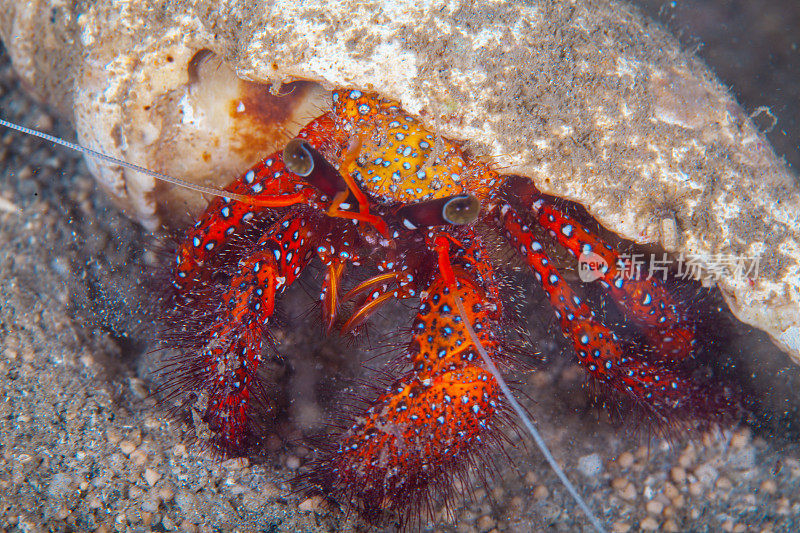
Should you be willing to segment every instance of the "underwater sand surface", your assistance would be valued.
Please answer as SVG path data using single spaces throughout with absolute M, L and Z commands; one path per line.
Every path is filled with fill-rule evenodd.
M 324 502 L 294 494 L 288 481 L 312 452 L 301 436 L 318 425 L 337 405 L 321 391 L 342 384 L 370 351 L 352 349 L 348 342 L 307 335 L 316 328 L 314 315 L 301 316 L 310 299 L 299 289 L 290 295 L 291 328 L 283 330 L 283 349 L 291 376 L 286 378 L 289 395 L 304 390 L 305 402 L 297 398 L 259 458 L 223 462 L 192 444 L 191 425 L 173 420 L 152 395 L 155 354 L 148 353 L 146 325 L 140 325 L 148 299 L 144 284 L 151 265 L 159 261 L 159 244 L 110 205 L 97 189 L 79 157 L 5 131 L 0 146 L 0 196 L 21 209 L 17 212 L 0 209 L 0 458 L 0 529 L 7 531 L 353 531 L 367 528 Z M 687 441 L 647 440 L 630 422 L 617 425 L 588 407 L 582 372 L 573 365 L 549 311 L 536 305 L 542 295 L 532 290 L 534 339 L 546 360 L 537 371 L 516 376 L 530 410 L 555 455 L 594 510 L 612 531 L 793 531 L 800 528 L 800 399 L 800 373 L 758 332 L 720 320 L 732 338 L 721 348 L 748 395 L 749 425 Z M 534 447 L 510 432 L 512 465 L 498 459 L 499 472 L 447 509 L 436 508 L 431 531 L 590 531 L 588 524 Z M 3 56 L 0 66 L 0 107 L 3 117 L 71 137 L 72 132 L 28 99 Z M 375 330 L 396 328 L 395 316 L 381 317 Z M 796 78 L 793 86 L 784 85 L 785 94 L 798 94 Z M 800 139 L 797 129 L 788 138 Z

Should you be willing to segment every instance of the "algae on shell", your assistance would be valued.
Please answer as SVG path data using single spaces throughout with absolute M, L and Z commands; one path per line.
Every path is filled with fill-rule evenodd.
M 642 19 L 632 6 L 611 0 L 476 2 L 382 0 L 326 2 L 184 0 L 141 3 L 108 0 L 73 4 L 42 0 L 20 3 L 5 0 L 0 18 L 0 33 L 20 75 L 39 95 L 74 121 L 81 143 L 138 164 L 194 181 L 224 185 L 262 153 L 269 153 L 325 105 L 325 90 L 340 86 L 372 90 L 395 99 L 441 135 L 463 141 L 474 155 L 490 159 L 503 172 L 528 176 L 545 192 L 582 203 L 605 227 L 639 243 L 657 242 L 671 252 L 691 257 L 713 275 L 735 315 L 766 332 L 800 364 L 800 191 L 793 176 L 728 92 L 700 61 L 686 53 L 657 25 Z M 153 183 L 151 178 L 88 162 L 95 176 L 135 217 L 152 228 L 172 212 L 201 208 L 203 199 Z M 733 266 L 758 258 L 759 271 L 743 277 Z M 255 106 L 254 93 L 272 94 L 271 104 Z

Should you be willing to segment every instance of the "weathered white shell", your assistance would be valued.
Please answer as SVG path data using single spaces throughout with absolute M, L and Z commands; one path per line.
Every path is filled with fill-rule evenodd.
M 704 268 L 720 272 L 718 284 L 736 316 L 768 332 L 778 344 L 800 363 L 800 197 L 797 182 L 726 90 L 700 62 L 680 50 L 674 39 L 626 5 L 610 0 L 475 2 L 468 4 L 436 0 L 218 2 L 205 0 L 146 3 L 105 0 L 76 4 L 41 0 L 22 3 L 2 0 L 0 30 L 19 74 L 47 100 L 72 116 L 82 143 L 142 165 L 192 180 L 224 184 L 260 155 L 268 153 L 325 104 L 324 88 L 349 87 L 374 90 L 400 101 L 407 111 L 423 118 L 438 134 L 465 141 L 473 153 L 490 159 L 504 172 L 528 176 L 545 192 L 580 202 L 607 228 L 637 242 L 658 242 L 670 251 L 696 255 Z M 164 212 L 185 211 L 187 197 L 198 206 L 202 200 L 156 186 L 151 179 L 90 163 L 94 173 L 143 223 L 153 226 Z M 284 93 L 281 84 L 303 79 L 320 83 L 286 90 L 297 98 L 273 100 L 273 106 L 290 108 L 278 125 L 230 112 L 256 87 L 241 80 L 270 84 L 273 93 Z M 758 276 L 736 276 L 731 267 L 758 256 Z M 200 50 L 213 52 L 211 69 L 198 59 Z

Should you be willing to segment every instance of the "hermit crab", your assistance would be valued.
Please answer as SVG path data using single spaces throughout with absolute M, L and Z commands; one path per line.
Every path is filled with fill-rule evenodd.
M 624 276 L 628 266 L 615 250 L 524 179 L 500 175 L 482 162 L 468 158 L 457 144 L 435 135 L 393 101 L 357 90 L 333 91 L 333 108 L 300 130 L 282 151 L 270 155 L 224 189 L 229 196 L 217 197 L 181 241 L 175 260 L 172 292 L 165 303 L 166 342 L 182 352 L 171 361 L 168 388 L 178 395 L 188 386 L 205 394 L 202 420 L 210 426 L 215 444 L 227 453 L 241 452 L 254 432 L 251 413 L 263 388 L 258 374 L 278 297 L 316 259 L 325 271 L 320 296 L 324 327 L 330 332 L 345 307 L 341 331 L 354 330 L 390 299 L 419 301 L 408 347 L 397 354 L 397 370 L 385 390 L 361 412 L 307 477 L 327 494 L 348 499 L 370 520 L 386 512 L 407 515 L 437 487 L 448 487 L 447 476 L 485 451 L 508 412 L 495 376 L 486 369 L 480 353 L 511 365 L 507 312 L 488 234 L 495 231 L 526 261 L 548 295 L 564 335 L 571 340 L 580 363 L 596 383 L 637 404 L 660 425 L 668 426 L 698 416 L 720 422 L 731 419 L 737 403 L 717 385 L 695 381 L 682 365 L 693 356 L 695 326 L 688 312 L 657 277 Z M 641 340 L 622 340 L 563 279 L 531 226 L 539 226 L 575 256 L 595 256 L 602 264 L 597 270 L 598 280 L 627 318 L 639 327 Z M 364 265 L 377 271 L 357 284 L 348 282 L 348 270 Z

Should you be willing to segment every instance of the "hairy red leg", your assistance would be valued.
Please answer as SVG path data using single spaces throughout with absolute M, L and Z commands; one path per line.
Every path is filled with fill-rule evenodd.
M 604 267 L 593 273 L 625 315 L 626 319 L 639 326 L 658 356 L 666 360 L 677 361 L 692 356 L 695 344 L 695 325 L 688 312 L 667 289 L 658 277 L 635 271 L 630 259 L 619 254 L 580 223 L 566 214 L 537 192 L 531 192 L 526 200 L 526 204 L 530 203 L 539 225 L 548 230 L 553 237 L 576 257 L 582 257 L 587 260 L 599 257 Z
M 722 416 L 730 412 L 731 407 L 725 399 L 709 392 L 704 393 L 699 386 L 676 369 L 667 366 L 667 361 L 648 361 L 645 353 L 636 347 L 623 344 L 616 334 L 598 320 L 587 304 L 570 288 L 550 262 L 539 243 L 511 206 L 505 205 L 496 211 L 508 240 L 524 257 L 547 293 L 565 336 L 572 341 L 580 364 L 599 382 L 630 397 L 637 403 L 649 407 L 652 413 L 665 422 L 672 422 L 667 416 L 673 414 L 686 416 L 698 412 Z M 724 409 L 724 413 L 714 413 L 714 409 Z
M 204 268 L 205 262 L 215 255 L 233 236 L 238 234 L 257 217 L 272 213 L 272 208 L 286 207 L 302 203 L 315 207 L 314 192 L 301 177 L 287 170 L 281 152 L 276 152 L 249 169 L 223 190 L 251 197 L 263 203 L 255 205 L 220 197 L 214 198 L 198 221 L 187 233 L 182 240 L 177 251 L 173 283 L 178 290 L 187 291 L 208 279 L 208 275 L 214 269 Z M 341 142 L 335 132 L 333 117 L 330 113 L 315 119 L 297 134 L 318 151 L 331 152 L 336 150 L 337 142 Z
M 232 236 L 239 233 L 256 217 L 272 211 L 260 207 L 256 207 L 240 202 L 218 197 L 213 200 L 199 220 L 185 235 L 177 252 L 173 283 L 178 290 L 186 291 L 207 280 L 212 269 L 203 268 L 207 260 L 215 255 Z M 256 196 L 278 197 L 283 194 L 295 193 L 303 187 L 300 178 L 285 169 L 280 153 L 276 153 L 260 162 L 227 187 L 227 191 Z
M 453 258 L 453 281 L 448 283 L 438 276 L 426 289 L 413 325 L 414 337 L 402 360 L 411 364 L 384 394 L 380 395 L 340 438 L 335 448 L 318 462 L 309 476 L 328 493 L 351 501 L 368 518 L 376 518 L 385 512 L 405 514 L 415 511 L 433 492 L 452 493 L 449 476 L 475 461 L 471 454 L 480 453 L 489 441 L 503 411 L 498 384 L 488 371 L 482 368 L 480 354 L 467 332 L 456 303 L 457 297 L 463 301 L 473 327 L 484 348 L 495 356 L 500 350 L 500 303 L 490 300 L 485 287 L 477 283 L 468 271 L 469 259 L 466 255 Z
M 235 453 L 243 449 L 252 433 L 250 408 L 252 398 L 262 392 L 258 377 L 258 368 L 262 358 L 263 340 L 269 336 L 268 323 L 273 314 L 276 297 L 293 282 L 312 258 L 318 241 L 317 227 L 321 217 L 309 216 L 297 211 L 293 211 L 274 223 L 237 265 L 233 274 L 226 282 L 221 294 L 214 294 L 207 291 L 198 292 L 196 296 L 210 300 L 200 307 L 210 308 L 211 318 L 200 332 L 190 332 L 199 338 L 186 347 L 166 388 L 175 392 L 185 392 L 184 386 L 188 385 L 208 398 L 201 416 L 214 434 L 213 442 L 225 452 Z

